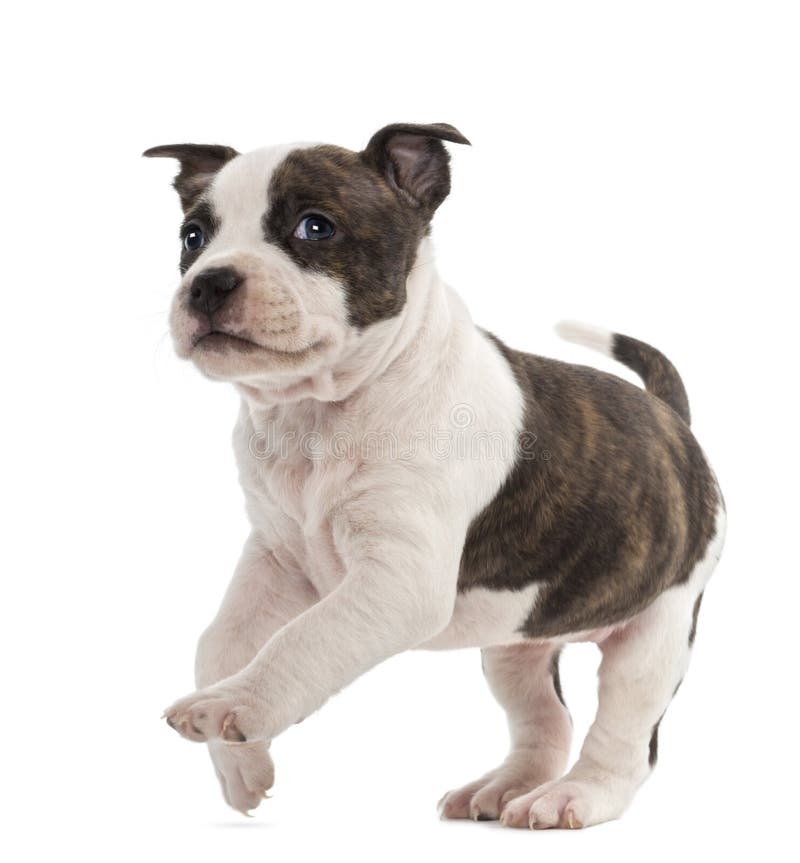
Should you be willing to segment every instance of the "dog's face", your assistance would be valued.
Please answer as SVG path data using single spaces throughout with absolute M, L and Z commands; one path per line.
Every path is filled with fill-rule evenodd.
M 434 212 L 450 191 L 449 158 L 442 141 L 469 143 L 454 127 L 438 124 L 427 126 L 394 125 L 377 132 L 362 153 L 326 145 L 272 147 L 241 155 L 229 147 L 193 145 L 162 146 L 147 151 L 145 155 L 178 158 L 182 167 L 174 182 L 186 216 L 181 231 L 181 282 L 172 305 L 170 324 L 177 352 L 210 377 L 281 390 L 322 369 L 336 369 L 367 332 L 381 333 L 380 323 L 399 316 L 406 302 L 406 281 Z

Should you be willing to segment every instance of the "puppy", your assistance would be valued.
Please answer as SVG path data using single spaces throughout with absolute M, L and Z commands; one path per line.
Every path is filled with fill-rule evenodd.
M 580 325 L 562 325 L 561 335 L 614 357 L 641 375 L 646 391 L 606 373 L 516 351 L 474 325 L 461 300 L 438 278 L 429 237 L 432 217 L 450 190 L 449 156 L 443 142 L 469 143 L 453 126 L 395 124 L 379 130 L 360 153 L 329 145 L 279 145 L 241 155 L 227 146 L 155 146 L 145 156 L 177 158 L 181 166 L 174 183 L 183 208 L 181 280 L 169 317 L 176 351 L 211 379 L 232 382 L 242 398 L 233 440 L 252 530 L 218 614 L 200 638 L 196 658 L 196 690 L 164 713 L 170 726 L 186 738 L 207 744 L 227 803 L 243 812 L 256 808 L 274 780 L 269 742 L 364 672 L 400 650 L 479 647 L 489 688 L 508 714 L 511 744 L 504 763 L 439 802 L 445 818 L 499 819 L 507 827 L 586 827 L 619 817 L 656 763 L 659 724 L 688 667 L 703 591 L 724 543 L 724 507 L 716 480 L 690 430 L 687 395 L 675 368 L 659 351 L 635 339 Z M 559 685 L 558 653 L 572 641 L 594 641 L 601 649 L 598 713 L 574 765 L 565 776 L 572 724 Z

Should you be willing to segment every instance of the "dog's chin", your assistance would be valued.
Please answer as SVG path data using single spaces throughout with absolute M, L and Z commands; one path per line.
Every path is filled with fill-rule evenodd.
M 304 347 L 291 351 L 274 348 L 234 333 L 215 331 L 196 338 L 188 351 L 177 351 L 189 359 L 206 376 L 214 379 L 238 382 L 255 379 L 274 378 L 280 379 L 309 373 L 319 362 L 325 350 L 326 341 L 322 339 L 312 340 Z

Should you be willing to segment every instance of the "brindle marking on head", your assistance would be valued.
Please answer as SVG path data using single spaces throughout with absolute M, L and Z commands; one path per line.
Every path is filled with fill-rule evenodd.
M 183 211 L 187 213 L 209 186 L 217 172 L 229 161 L 240 154 L 231 147 L 219 145 L 174 144 L 157 146 L 148 149 L 142 155 L 146 157 L 175 158 L 180 162 L 180 169 L 173 182 L 173 187 L 178 191 Z
M 673 410 L 649 393 L 610 374 L 512 350 L 490 335 L 510 365 L 525 397 L 524 432 L 535 434 L 538 452 L 549 451 L 549 458 L 520 456 L 496 498 L 472 521 L 462 555 L 458 587 L 461 592 L 477 586 L 515 591 L 535 581 L 541 584 L 536 604 L 520 630 L 530 637 L 547 637 L 605 627 L 633 617 L 669 587 L 686 581 L 714 535 L 716 510 L 720 502 L 715 480 L 688 427 Z
M 381 129 L 373 135 L 361 156 L 366 163 L 373 166 L 405 201 L 423 210 L 428 221 L 450 192 L 449 155 L 441 141 L 470 145 L 468 139 L 454 127 L 443 122 L 425 125 L 395 123 Z
M 262 223 L 266 241 L 277 244 L 301 267 L 322 272 L 340 281 L 345 288 L 350 323 L 358 328 L 397 315 L 406 303 L 406 280 L 415 260 L 420 241 L 428 231 L 433 214 L 450 189 L 449 156 L 440 139 L 468 143 L 453 127 L 443 124 L 420 126 L 397 124 L 378 131 L 362 154 L 326 144 L 291 152 L 274 173 L 268 194 L 270 204 Z M 294 232 L 302 218 L 313 213 L 324 216 L 336 226 L 332 238 L 320 241 L 296 239 Z
M 334 146 L 325 145 L 292 152 L 276 170 L 271 181 L 268 195 L 270 206 L 262 222 L 266 240 L 279 246 L 301 267 L 322 272 L 340 281 L 346 288 L 350 323 L 360 327 L 397 314 L 404 306 L 406 278 L 414 261 L 417 247 L 427 227 L 419 212 L 403 204 L 385 181 L 354 153 Z M 294 231 L 303 217 L 312 213 L 323 215 L 335 225 L 335 233 L 330 239 L 319 241 L 294 238 Z

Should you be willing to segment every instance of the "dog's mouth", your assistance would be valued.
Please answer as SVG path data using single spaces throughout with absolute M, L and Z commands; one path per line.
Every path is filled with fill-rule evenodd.
M 192 346 L 192 351 L 199 349 L 217 352 L 228 352 L 232 350 L 245 353 L 257 352 L 286 360 L 301 360 L 318 349 L 323 345 L 324 340 L 320 339 L 299 350 L 291 351 L 279 349 L 260 343 L 241 335 L 218 329 L 211 329 L 195 337 Z
M 214 349 L 226 349 L 231 348 L 249 350 L 256 349 L 262 347 L 255 342 L 242 336 L 221 330 L 212 329 L 196 337 L 193 342 L 193 349 L 199 347 Z

